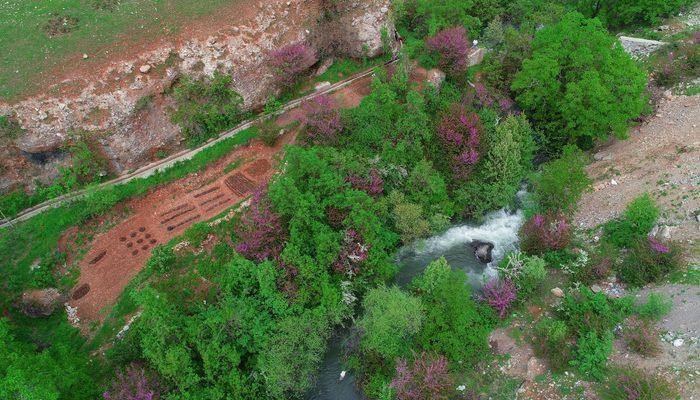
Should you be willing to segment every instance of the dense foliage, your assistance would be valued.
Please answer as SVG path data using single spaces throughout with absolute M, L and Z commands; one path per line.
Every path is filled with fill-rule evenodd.
M 648 0 L 644 1 L 626 0 L 569 0 L 576 9 L 588 17 L 593 18 L 598 18 L 611 28 L 620 28 L 630 26 L 646 25 L 651 26 L 661 23 L 661 18 L 676 14 L 683 7 L 692 4 L 693 0 Z
M 577 143 L 588 147 L 597 139 L 605 139 L 611 133 L 618 137 L 625 137 L 629 121 L 639 116 L 644 107 L 646 79 L 644 74 L 624 51 L 616 39 L 607 33 L 598 20 L 588 19 L 577 13 L 572 12 L 565 15 L 560 22 L 546 27 L 536 33 L 532 46 L 532 56 L 523 61 L 522 70 L 516 74 L 511 88 L 517 93 L 517 101 L 542 132 L 546 147 L 550 151 L 556 153 L 567 143 Z

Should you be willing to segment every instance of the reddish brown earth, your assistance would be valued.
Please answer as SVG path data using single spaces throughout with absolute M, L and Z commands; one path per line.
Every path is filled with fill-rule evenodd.
M 294 141 L 296 135 L 296 131 L 286 134 L 273 149 L 255 140 L 251 144 L 239 147 L 200 174 L 195 174 L 160 187 L 142 198 L 131 200 L 122 205 L 134 211 L 131 216 L 104 233 L 97 235 L 89 246 L 89 250 L 79 263 L 80 277 L 71 294 L 70 307 L 76 307 L 81 326 L 86 327 L 90 322 L 103 320 L 130 281 L 134 278 L 149 258 L 154 247 L 167 242 L 181 234 L 192 224 L 210 219 L 245 199 L 255 188 L 266 184 L 274 173 L 275 161 L 283 146 Z M 333 94 L 339 105 L 345 108 L 356 107 L 365 95 L 369 94 L 372 77 L 365 77 Z M 301 117 L 301 110 L 297 108 L 282 115 L 276 121 L 280 127 Z M 223 170 L 234 161 L 241 165 L 224 175 Z

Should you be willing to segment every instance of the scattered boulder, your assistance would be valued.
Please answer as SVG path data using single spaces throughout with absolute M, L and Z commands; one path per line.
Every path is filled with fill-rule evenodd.
M 315 87 L 315 91 L 322 91 L 331 87 L 332 86 L 330 82 L 326 81 L 325 82 L 321 82 L 316 84 Z
M 479 47 L 473 47 L 470 51 L 468 56 L 467 65 L 469 67 L 480 64 L 482 62 L 486 52 L 485 48 Z
M 667 43 L 658 41 L 645 39 L 622 36 L 620 36 L 619 40 L 625 51 L 635 58 L 640 58 L 645 57 L 667 44 Z
M 599 293 L 603 291 L 602 287 L 599 285 L 595 284 L 590 287 L 590 288 L 593 293 Z
M 532 357 L 528 360 L 527 365 L 526 380 L 530 381 L 534 381 L 537 376 L 541 375 L 547 371 L 543 363 L 536 357 Z
M 327 72 L 330 67 L 334 64 L 335 60 L 333 57 L 329 57 L 324 60 L 319 67 L 315 73 L 315 76 L 318 76 L 322 75 L 326 72 Z
M 469 244 L 472 248 L 477 259 L 478 260 L 483 263 L 490 263 L 492 260 L 492 251 L 494 247 L 494 244 L 490 242 L 486 242 L 478 240 L 474 240 Z
M 435 68 L 427 71 L 426 81 L 431 85 L 437 90 L 439 91 L 447 75 L 439 69 Z
M 551 288 L 551 292 L 555 297 L 562 298 L 564 297 L 564 293 L 562 289 L 558 287 L 556 287 L 552 289 Z
M 44 289 L 35 289 L 23 293 L 18 305 L 18 308 L 25 314 L 32 317 L 50 316 L 54 311 L 57 305 L 62 302 L 62 294 L 55 288 L 46 288 Z
M 146 65 L 142 65 L 139 69 L 139 70 L 142 74 L 146 74 L 151 70 L 151 66 L 147 64 Z

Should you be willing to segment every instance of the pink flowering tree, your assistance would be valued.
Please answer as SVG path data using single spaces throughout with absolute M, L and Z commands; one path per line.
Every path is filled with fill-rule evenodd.
M 538 255 L 551 250 L 562 250 L 569 244 L 572 234 L 570 225 L 562 213 L 549 213 L 547 214 L 536 214 L 525 223 L 521 229 L 520 237 L 521 239 L 521 249 L 529 254 L 536 254 Z
M 426 399 L 439 400 L 447 400 L 452 389 L 453 383 L 449 373 L 447 360 L 443 355 L 432 356 L 423 351 L 420 355 L 414 354 L 413 364 L 409 365 L 404 359 L 398 359 L 396 365 L 396 372 L 395 376 L 390 384 L 390 388 L 394 389 L 398 400 L 422 400 Z
M 446 157 L 449 157 L 452 171 L 455 179 L 462 179 L 467 177 L 471 172 L 474 166 L 478 162 L 480 155 L 480 144 L 481 128 L 479 116 L 462 105 L 457 105 L 452 108 L 450 112 L 443 117 L 437 129 L 438 136 L 441 141 Z
M 442 30 L 434 36 L 427 39 L 426 44 L 430 51 L 437 54 L 439 58 L 439 65 L 447 74 L 456 75 L 465 72 L 468 64 L 467 60 L 470 46 L 467 33 L 465 27 L 456 27 Z
M 340 253 L 337 260 L 333 264 L 333 268 L 336 272 L 353 276 L 359 274 L 361 263 L 367 259 L 370 245 L 365 243 L 363 236 L 357 231 L 353 229 L 349 229 L 345 233 Z
M 251 260 L 259 262 L 270 259 L 279 261 L 279 257 L 283 249 L 288 235 L 282 225 L 281 218 L 274 211 L 266 191 L 258 190 L 253 195 L 250 206 L 241 213 L 240 220 L 233 230 L 240 241 L 235 248 L 238 253 Z
M 158 388 L 157 382 L 146 375 L 144 369 L 132 364 L 123 372 L 117 372 L 109 390 L 103 392 L 103 399 L 108 400 L 157 400 L 161 398 Z
M 477 297 L 482 301 L 486 303 L 496 311 L 501 319 L 505 317 L 508 310 L 513 304 L 517 297 L 517 289 L 514 283 L 506 278 L 502 280 L 496 277 L 494 277 L 485 284 L 482 288 L 482 293 Z
M 351 174 L 346 177 L 346 181 L 355 189 L 363 191 L 372 196 L 380 195 L 384 190 L 384 181 L 379 171 L 373 168 L 369 171 L 368 176 L 364 177 L 355 174 Z
M 317 58 L 316 51 L 308 45 L 302 43 L 298 43 L 282 47 L 271 52 L 269 62 L 275 74 L 277 82 L 287 88 L 292 86 L 302 74 L 306 72 L 316 62 Z
M 303 114 L 300 121 L 306 126 L 307 141 L 317 144 L 332 144 L 337 142 L 338 136 L 343 131 L 343 126 L 340 113 L 336 103 L 332 97 L 324 95 L 319 95 L 310 100 L 304 102 L 301 107 Z

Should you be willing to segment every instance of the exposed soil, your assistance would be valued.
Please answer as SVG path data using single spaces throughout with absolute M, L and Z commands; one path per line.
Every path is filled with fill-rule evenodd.
M 76 307 L 80 326 L 85 329 L 90 322 L 103 320 L 124 289 L 140 270 L 150 256 L 154 246 L 164 243 L 181 234 L 191 225 L 211 218 L 245 199 L 255 188 L 265 184 L 274 174 L 275 161 L 283 146 L 294 141 L 297 131 L 292 131 L 285 134 L 273 149 L 256 140 L 250 144 L 239 147 L 204 171 L 160 187 L 142 198 L 131 200 L 120 205 L 133 211 L 131 216 L 104 233 L 97 235 L 89 246 L 89 250 L 79 263 L 80 277 L 71 294 L 70 307 Z M 356 81 L 332 95 L 341 107 L 355 107 L 370 90 L 371 76 Z M 276 122 L 281 127 L 301 117 L 301 109 L 297 108 L 280 116 Z M 240 165 L 226 174 L 222 171 L 234 161 Z
M 629 140 L 614 140 L 599 149 L 595 156 L 596 160 L 588 168 L 588 174 L 594 182 L 594 190 L 584 195 L 575 221 L 582 227 L 591 228 L 620 215 L 624 210 L 626 205 L 636 197 L 647 192 L 656 200 L 662 211 L 660 223 L 672 226 L 671 239 L 682 241 L 691 252 L 694 259 L 699 259 L 700 224 L 696 216 L 700 211 L 700 95 L 671 97 L 662 99 L 656 114 L 640 126 L 631 130 Z

